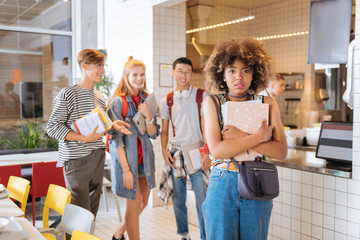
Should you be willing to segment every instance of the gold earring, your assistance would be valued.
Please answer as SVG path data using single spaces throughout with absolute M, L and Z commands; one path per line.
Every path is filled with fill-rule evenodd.
M 226 82 L 226 79 L 223 79 L 224 82 Z

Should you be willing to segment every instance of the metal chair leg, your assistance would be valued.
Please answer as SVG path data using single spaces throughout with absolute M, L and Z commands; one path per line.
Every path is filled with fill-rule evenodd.
M 119 198 L 112 190 L 112 194 L 113 193 L 116 206 L 118 214 L 119 221 L 121 222 L 122 220 L 121 212 L 120 209 Z

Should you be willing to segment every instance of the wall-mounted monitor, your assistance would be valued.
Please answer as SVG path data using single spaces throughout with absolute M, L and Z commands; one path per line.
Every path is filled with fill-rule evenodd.
M 343 162 L 352 162 L 352 155 L 353 125 L 352 123 L 340 122 L 323 122 L 321 127 L 316 154 L 316 158 L 322 158 L 330 161 Z
M 310 14 L 309 35 L 308 58 L 308 63 L 312 64 L 319 63 L 325 63 L 329 64 L 338 63 L 347 63 L 347 52 L 350 40 L 351 22 L 351 16 L 352 0 L 322 0 L 320 1 L 315 1 L 311 2 Z
M 21 85 L 21 92 L 22 110 L 23 118 L 42 118 L 43 116 L 43 96 L 42 92 L 43 88 L 41 82 L 23 82 Z

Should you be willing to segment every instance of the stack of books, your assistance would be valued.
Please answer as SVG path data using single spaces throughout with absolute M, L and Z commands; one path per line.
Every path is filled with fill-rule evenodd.
M 105 112 L 99 107 L 97 107 L 85 116 L 73 122 L 70 127 L 75 132 L 84 136 L 86 136 L 97 126 L 98 126 L 97 133 L 104 133 L 109 130 L 110 130 L 112 126 L 112 122 L 111 120 Z
M 261 125 L 263 119 L 266 119 L 268 124 L 269 118 L 269 104 L 265 104 L 254 101 L 237 102 L 233 101 L 229 101 L 222 105 L 222 113 L 223 117 L 224 125 L 231 125 L 238 128 L 240 130 L 245 132 L 249 134 L 254 134 L 260 129 Z M 261 154 L 256 151 L 252 149 L 250 149 L 244 152 L 243 152 L 235 157 L 236 161 L 250 160 L 254 160 L 255 156 L 261 156 Z
M 204 156 L 204 152 L 203 143 L 201 140 L 201 142 L 183 145 L 182 144 L 181 148 L 186 166 L 187 171 L 190 175 L 196 172 L 201 169 L 202 165 L 202 160 Z

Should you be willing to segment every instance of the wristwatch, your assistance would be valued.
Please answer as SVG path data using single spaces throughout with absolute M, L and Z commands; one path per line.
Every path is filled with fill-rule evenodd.
M 150 125 L 154 122 L 154 118 L 153 118 L 149 121 L 148 122 L 145 118 L 146 124 Z

